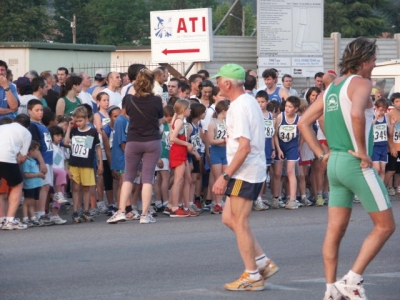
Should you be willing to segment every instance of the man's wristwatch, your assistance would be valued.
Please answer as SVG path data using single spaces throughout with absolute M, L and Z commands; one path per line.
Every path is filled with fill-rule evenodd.
M 10 90 L 10 87 L 6 88 L 3 90 L 6 92 Z
M 228 174 L 224 173 L 222 173 L 223 179 L 227 181 L 229 181 L 231 178 Z

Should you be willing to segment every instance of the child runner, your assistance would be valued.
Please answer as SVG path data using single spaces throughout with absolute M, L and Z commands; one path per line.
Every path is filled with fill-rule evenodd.
M 201 180 L 200 167 L 200 162 L 202 158 L 200 155 L 202 144 L 200 136 L 200 122 L 205 116 L 206 108 L 203 104 L 199 103 L 193 103 L 191 106 L 191 114 L 187 117 L 188 127 L 188 131 L 189 141 L 194 147 L 193 154 L 188 154 L 188 159 L 190 167 L 191 173 L 191 179 L 189 193 L 189 205 L 190 209 L 194 214 L 199 213 L 203 210 L 193 203 L 196 195 L 195 191 L 199 180 Z M 198 198 L 201 194 L 196 194 Z
M 374 143 L 372 156 L 373 166 L 383 181 L 385 177 L 385 170 L 388 159 L 387 151 L 388 147 L 388 141 L 387 137 L 388 133 L 388 124 L 391 122 L 388 122 L 389 118 L 386 114 L 389 104 L 387 100 L 383 98 L 381 98 L 375 101 L 375 108 L 374 131 Z
M 226 148 L 226 136 L 227 132 L 226 127 L 226 115 L 229 108 L 229 104 L 225 101 L 221 101 L 216 104 L 215 108 L 215 112 L 211 121 L 208 127 L 207 134 L 207 139 L 210 145 L 210 158 L 211 170 L 214 178 L 218 178 L 224 172 L 227 165 Z M 221 214 L 223 210 L 222 203 L 222 195 L 216 195 L 215 202 L 212 207 L 210 213 L 213 214 Z
M 275 158 L 275 150 L 274 141 L 273 137 L 275 133 L 275 126 L 273 114 L 267 110 L 267 105 L 269 104 L 267 91 L 262 90 L 257 92 L 256 96 L 255 96 L 258 103 L 262 112 L 264 121 L 265 143 L 266 168 L 268 174 L 272 161 L 272 159 Z M 263 202 L 261 195 L 263 190 L 265 189 L 265 183 L 264 183 L 259 195 L 257 199 L 253 204 L 253 209 L 257 211 L 261 211 L 269 209 L 268 201 Z
M 31 119 L 31 124 L 29 130 L 32 135 L 32 140 L 37 141 L 40 145 L 40 155 L 35 158 L 39 159 L 40 171 L 46 175 L 46 177 L 43 181 L 43 185 L 40 191 L 39 201 L 36 202 L 36 217 L 45 225 L 52 225 L 55 223 L 49 219 L 51 218 L 45 214 L 45 207 L 51 184 L 53 186 L 53 172 L 52 168 L 53 162 L 53 149 L 51 136 L 46 126 L 42 123 L 43 113 L 43 106 L 41 100 L 33 99 L 28 102 L 27 109 Z
M 82 220 L 92 222 L 93 220 L 89 212 L 89 198 L 90 194 L 89 191 L 91 186 L 95 186 L 95 179 L 93 166 L 95 151 L 97 151 L 97 160 L 98 174 L 102 174 L 103 170 L 103 165 L 100 144 L 97 131 L 95 129 L 88 126 L 88 113 L 85 107 L 80 106 L 75 109 L 72 115 L 75 120 L 70 122 L 66 135 L 64 144 L 67 146 L 71 145 L 71 155 L 69 163 L 70 179 L 72 179 L 73 185 L 73 213 L 72 218 L 75 223 L 80 223 Z M 80 201 L 80 194 L 81 188 L 83 192 L 84 212 L 81 218 L 78 214 L 78 205 Z
M 35 200 L 38 201 L 39 199 L 40 190 L 43 184 L 44 174 L 40 172 L 37 162 L 33 157 L 36 156 L 35 152 L 39 150 L 40 144 L 35 141 L 31 141 L 27 156 L 27 160 L 22 164 L 23 180 L 24 203 L 22 208 L 22 212 L 23 216 L 22 223 L 27 225 L 27 227 L 38 226 L 42 225 L 37 219 L 35 215 Z
M 171 123 L 171 128 L 172 130 L 170 136 L 171 145 L 170 154 L 170 168 L 174 170 L 174 182 L 171 191 L 170 199 L 171 209 L 168 208 L 170 217 L 179 218 L 190 216 L 190 211 L 186 211 L 177 205 L 182 196 L 181 190 L 185 181 L 190 181 L 191 179 L 190 171 L 188 166 L 187 155 L 192 152 L 194 148 L 192 144 L 187 141 L 187 131 L 184 125 L 184 118 L 190 116 L 190 110 L 189 101 L 185 99 L 180 99 L 175 102 L 174 109 L 175 113 Z M 190 199 L 183 199 L 184 201 L 188 201 Z
M 274 186 L 274 197 L 271 204 L 275 207 L 279 204 L 279 195 L 283 164 L 283 160 L 287 160 L 287 175 L 289 183 L 289 200 L 284 207 L 287 209 L 297 209 L 298 205 L 295 200 L 296 200 L 297 182 L 296 180 L 295 169 L 296 164 L 299 159 L 299 132 L 297 126 L 297 124 L 300 118 L 297 114 L 298 109 L 300 105 L 300 99 L 294 95 L 287 98 L 285 106 L 285 111 L 278 115 L 276 122 L 276 126 L 275 145 L 277 153 L 274 164 L 274 178 L 273 182 Z

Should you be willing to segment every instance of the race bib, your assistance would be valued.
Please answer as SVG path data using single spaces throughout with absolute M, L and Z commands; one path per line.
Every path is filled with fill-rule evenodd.
M 293 139 L 297 137 L 297 125 L 281 125 L 279 128 L 279 138 L 284 142 L 289 142 Z
M 275 132 L 274 123 L 273 125 L 273 120 L 268 119 L 264 119 L 265 135 L 266 138 L 272 138 Z
M 220 140 L 225 139 L 226 135 L 226 128 L 225 124 L 218 124 L 217 127 L 217 131 L 215 139 L 222 139 Z
M 53 151 L 52 139 L 50 133 L 43 132 L 44 136 L 44 141 L 46 145 L 47 150 L 45 151 Z
M 165 149 L 168 150 L 170 150 L 170 145 L 171 147 L 170 142 L 169 136 L 170 132 L 168 131 L 164 131 L 162 136 L 162 140 L 165 145 Z
M 72 139 L 71 155 L 75 157 L 86 158 L 88 158 L 89 154 L 89 148 L 85 146 L 88 144 L 86 143 L 87 138 L 91 138 L 93 144 L 93 137 L 87 136 L 73 136 Z
M 387 141 L 387 124 L 375 124 L 374 127 L 374 142 L 382 142 Z
M 102 121 L 102 126 L 104 126 L 108 124 L 110 122 L 110 118 L 103 118 Z
M 201 142 L 199 134 L 198 133 L 196 134 L 195 135 L 191 137 L 191 142 L 195 149 L 200 149 L 201 145 Z
M 397 121 L 394 127 L 393 142 L 396 143 L 400 143 L 400 123 L 398 122 Z

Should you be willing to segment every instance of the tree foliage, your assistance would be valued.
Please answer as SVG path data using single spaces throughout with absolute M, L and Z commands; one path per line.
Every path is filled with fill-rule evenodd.
M 47 1 L 43 0 L 26 0 L 22 1 L 14 0 L 1 0 L 0 19 L 0 41 L 44 41 L 44 35 L 51 35 L 52 20 L 47 14 L 45 5 Z
M 377 14 L 376 12 L 384 8 L 387 3 L 387 0 L 366 0 L 362 1 L 350 0 L 325 0 L 324 17 L 324 35 L 329 37 L 331 32 L 340 32 L 343 37 L 349 37 L 366 36 L 373 37 L 380 36 L 383 31 L 385 31 L 386 25 L 386 21 Z

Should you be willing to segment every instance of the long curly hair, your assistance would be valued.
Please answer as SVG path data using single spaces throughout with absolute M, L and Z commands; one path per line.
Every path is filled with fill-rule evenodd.
M 154 77 L 153 72 L 145 68 L 144 68 L 139 71 L 134 84 L 135 94 L 135 96 L 140 97 L 147 97 L 148 95 L 153 94 L 152 89 L 153 91 L 154 83 Z
M 339 65 L 340 69 L 340 73 L 343 75 L 349 73 L 353 74 L 357 73 L 357 71 L 361 69 L 361 65 L 363 62 L 367 62 L 375 55 L 377 50 L 376 40 L 370 40 L 364 37 L 359 37 L 347 45 L 343 53 L 342 60 Z

